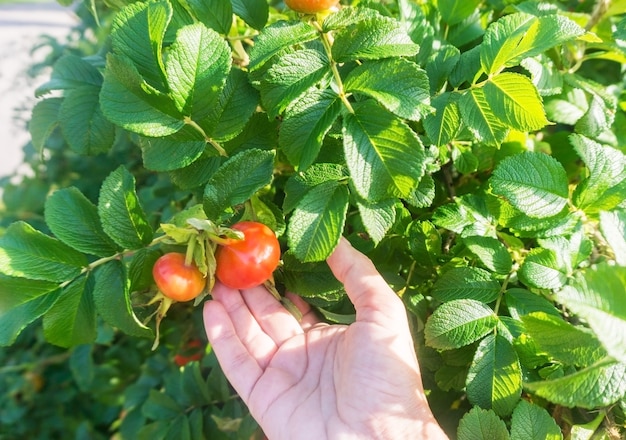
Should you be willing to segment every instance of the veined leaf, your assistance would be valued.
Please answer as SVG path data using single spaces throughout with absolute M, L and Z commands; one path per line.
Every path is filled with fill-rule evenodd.
M 155 171 L 172 171 L 187 167 L 195 162 L 204 153 L 207 148 L 207 141 L 194 129 L 189 126 L 185 126 L 182 130 L 172 136 L 156 138 L 140 138 L 140 143 L 144 165 L 147 169 Z
M 435 111 L 424 117 L 423 124 L 427 135 L 434 145 L 440 147 L 449 143 L 455 138 L 461 127 L 461 117 L 458 105 L 459 94 L 446 92 L 432 99 L 431 104 Z
M 205 187 L 203 203 L 204 210 L 210 220 L 222 219 L 227 211 L 230 212 L 233 206 L 243 203 L 249 199 L 255 192 L 272 181 L 274 165 L 274 152 L 253 149 L 245 150 L 226 161 L 212 176 Z
M 522 373 L 518 357 L 511 343 L 504 337 L 500 335 L 489 335 L 480 342 L 469 370 L 466 382 L 466 392 L 471 403 L 486 409 L 492 409 L 497 415 L 504 416 L 511 414 L 519 400 L 522 392 Z
M 346 92 L 359 93 L 369 96 L 375 99 L 387 109 L 400 117 L 412 120 L 418 120 L 431 112 L 428 78 L 425 71 L 412 62 L 401 58 L 389 59 L 364 63 L 352 70 L 343 83 Z
M 149 244 L 153 237 L 153 231 L 139 202 L 135 189 L 135 178 L 121 165 L 106 178 L 101 187 L 98 207 L 98 211 L 104 231 L 120 246 L 125 249 L 137 249 Z
M 362 221 L 368 234 L 374 243 L 377 244 L 384 238 L 395 222 L 396 217 L 395 200 L 385 200 L 372 204 L 359 199 L 357 202 L 357 206 Z
M 622 266 L 626 266 L 626 210 L 621 209 L 609 212 L 600 211 L 600 229 L 607 242 L 611 247 L 614 253 L 616 262 Z
M 0 239 L 0 272 L 14 277 L 21 277 L 34 280 L 42 280 L 54 282 L 62 282 L 70 280 L 79 275 L 83 267 L 87 266 L 87 260 L 84 255 L 63 243 L 36 230 L 27 223 L 19 221 L 10 225 Z
M 297 206 L 305 195 L 312 189 L 318 185 L 331 180 L 341 180 L 347 178 L 347 174 L 346 169 L 342 165 L 330 163 L 318 163 L 313 165 L 304 172 L 300 172 L 289 178 L 285 186 L 285 198 L 283 204 L 283 208 L 284 212 L 290 212 Z
M 536 88 L 528 78 L 516 73 L 506 72 L 491 77 L 484 85 L 484 96 L 493 113 L 508 126 L 519 131 L 532 131 L 541 129 L 548 124 L 542 103 Z
M 231 55 L 228 45 L 218 33 L 198 23 L 193 25 L 186 26 L 178 30 L 175 41 L 170 47 L 166 63 L 167 79 L 170 92 L 179 112 L 191 118 L 196 121 L 200 121 L 214 109 L 224 85 L 231 66 Z
M 293 45 L 310 41 L 316 38 L 318 34 L 315 28 L 305 21 L 279 21 L 264 28 L 255 40 L 255 43 L 250 52 L 250 63 L 249 67 L 252 72 L 261 67 L 275 55 L 285 50 L 285 48 Z
M 409 249 L 415 261 L 419 264 L 433 267 L 437 265 L 437 259 L 442 255 L 442 238 L 436 227 L 430 221 L 413 221 L 406 230 Z
M 448 270 L 437 280 L 433 286 L 431 293 L 434 298 L 440 301 L 444 302 L 461 299 L 470 299 L 486 303 L 490 303 L 496 299 L 500 290 L 500 283 L 492 278 L 489 272 L 479 268 L 467 267 L 456 267 Z
M 44 296 L 48 295 L 60 288 L 58 283 L 44 280 L 36 280 L 14 277 L 0 274 L 0 316 L 15 308 Z
M 63 347 L 69 347 L 85 343 L 90 343 L 96 340 L 96 317 L 92 294 L 93 286 L 93 279 L 88 275 L 82 275 L 62 290 L 56 301 L 44 316 L 43 321 L 44 336 L 49 343 Z
M 319 90 L 314 89 L 303 95 L 287 108 L 284 119 L 280 127 L 279 138 L 279 144 L 290 162 L 300 170 L 305 170 L 315 161 L 321 148 L 324 138 L 340 114 L 342 106 L 339 96 L 328 90 Z
M 105 257 L 117 253 L 118 247 L 104 231 L 100 222 L 97 207 L 90 201 L 77 189 L 72 187 L 55 191 L 46 201 L 45 208 L 45 217 L 47 225 L 55 236 L 68 245 L 84 253 Z
M 344 62 L 356 60 L 371 60 L 394 57 L 413 56 L 419 52 L 419 46 L 413 42 L 404 29 L 401 23 L 391 18 L 380 16 L 365 19 L 355 22 L 344 28 L 337 31 L 332 48 L 333 59 L 338 62 Z
M 287 289 L 292 292 L 295 292 L 313 302 L 321 302 L 320 306 L 325 306 L 330 303 L 338 301 L 345 293 L 343 286 L 335 277 L 325 262 L 305 263 L 296 258 L 292 251 L 287 251 L 283 256 L 284 281 Z
M 444 90 L 451 74 L 454 70 L 460 59 L 460 50 L 456 47 L 450 44 L 442 44 L 428 59 L 425 66 L 430 85 L 430 93 L 434 95 L 443 90 Z
M 543 153 L 525 152 L 505 159 L 498 165 L 490 179 L 491 186 L 493 193 L 504 197 L 516 208 L 531 217 L 542 218 L 557 214 L 561 211 L 568 201 L 568 180 L 565 170 L 557 160 Z
M 552 249 L 534 248 L 526 257 L 520 269 L 519 274 L 520 280 L 528 286 L 547 289 L 557 289 L 563 286 L 567 281 L 570 270 L 566 267 L 565 263 Z
M 328 181 L 316 186 L 307 193 L 295 209 L 290 220 L 287 234 L 290 248 L 298 259 L 304 262 L 322 261 L 328 257 L 339 242 L 344 226 L 349 199 L 349 194 L 346 184 L 336 181 Z
M 54 130 L 58 126 L 59 120 L 59 112 L 64 99 L 56 97 L 54 98 L 49 98 L 39 101 L 33 108 L 30 121 L 28 127 L 32 140 L 33 145 L 38 152 L 42 152 L 48 139 Z
M 269 17 L 269 8 L 268 3 L 264 0 L 231 0 L 234 13 L 240 17 L 249 25 L 253 28 L 259 30 L 263 29 Z
M 261 97 L 270 118 L 274 118 L 286 108 L 289 104 L 325 78 L 330 76 L 329 61 L 322 52 L 312 49 L 303 49 L 293 52 L 287 53 L 274 63 L 267 72 L 261 84 Z
M 466 413 L 460 421 L 457 432 L 457 436 L 458 440 L 481 440 L 485 439 L 496 440 L 509 440 L 509 434 L 505 422 L 496 415 L 494 411 L 482 409 L 478 407 L 474 407 L 470 411 Z
M 563 304 L 574 313 L 586 321 L 611 356 L 618 360 L 626 365 L 626 301 L 624 301 L 626 289 L 626 267 L 618 266 L 610 266 L 604 263 L 595 268 L 587 270 L 584 275 L 578 276 L 575 283 L 567 286 L 556 294 L 557 301 Z
M 497 324 L 497 317 L 491 308 L 479 301 L 468 299 L 461 299 L 444 303 L 436 309 L 426 322 L 425 331 L 426 344 L 436 349 L 447 350 L 466 346 L 482 338 L 494 329 Z
M 524 59 L 521 64 L 531 75 L 532 81 L 541 96 L 548 96 L 557 95 L 561 93 L 563 89 L 563 75 L 554 64 L 554 63 L 547 55 L 540 55 L 536 57 Z
M 421 177 L 424 173 L 424 157 L 423 146 L 415 133 L 403 122 L 377 105 L 374 101 L 369 100 L 354 106 L 355 113 L 347 114 L 344 119 L 344 151 L 350 175 L 360 196 L 368 201 L 373 202 L 395 197 L 409 197 L 418 184 Z
M 460 111 L 463 121 L 468 128 L 477 140 L 488 145 L 499 145 L 505 138 L 510 128 L 498 117 L 493 112 L 490 105 L 486 99 L 485 93 L 483 88 L 473 88 L 461 96 L 458 103 Z
M 607 406 L 623 398 L 626 393 L 626 364 L 613 361 L 600 361 L 575 373 L 555 379 L 536 382 L 525 383 L 525 389 L 551 402 L 568 407 L 578 407 L 590 409 Z
M 513 412 L 511 422 L 511 440 L 561 440 L 563 436 L 560 429 L 555 420 L 548 412 L 547 410 L 526 400 L 520 400 L 518 404 Z
M 513 288 L 506 291 L 504 298 L 510 315 L 515 319 L 520 320 L 529 313 L 538 312 L 552 316 L 561 317 L 560 313 L 552 303 L 538 294 L 533 293 L 525 289 L 517 288 Z
M 214 0 L 209 3 L 201 0 L 187 0 L 187 3 L 193 15 L 205 25 L 223 35 L 227 35 L 229 32 L 233 22 L 232 18 L 233 12 L 232 4 L 230 0 Z
M 507 274 L 511 271 L 512 265 L 512 259 L 505 245 L 495 238 L 482 236 L 471 236 L 463 238 L 463 241 L 470 251 L 479 258 L 483 265 L 490 270 L 499 274 Z
M 480 0 L 438 0 L 437 2 L 438 10 L 442 16 L 443 21 L 449 25 L 453 25 L 459 23 L 469 17 L 481 2 Z
M 102 85 L 103 77 L 99 70 L 92 64 L 86 60 L 76 55 L 69 54 L 64 55 L 55 62 L 49 81 L 38 87 L 35 92 L 36 96 L 39 97 L 54 90 L 69 90 L 83 86 L 93 86 L 98 88 Z

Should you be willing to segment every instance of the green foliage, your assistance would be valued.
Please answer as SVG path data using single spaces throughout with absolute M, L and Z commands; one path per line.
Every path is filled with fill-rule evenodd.
M 50 61 L 50 80 L 39 87 L 29 126 L 33 142 L 24 148 L 30 173 L 0 180 L 0 391 L 0 438 L 111 438 L 262 438 L 262 434 L 221 373 L 209 346 L 199 359 L 179 368 L 172 358 L 202 336 L 201 301 L 173 305 L 161 324 L 159 349 L 149 350 L 155 335 L 152 266 L 162 252 L 187 249 L 211 281 L 215 239 L 237 220 L 256 218 L 277 230 L 284 253 L 275 281 L 278 290 L 297 292 L 329 322 L 352 323 L 355 312 L 325 262 L 343 235 L 370 257 L 407 305 L 431 407 L 451 437 L 470 439 L 608 438 L 626 432 L 626 130 L 626 97 L 623 74 L 626 64 L 626 3 L 559 1 L 536 2 L 463 0 L 358 2 L 344 1 L 337 12 L 301 17 L 274 0 L 154 0 L 145 2 L 89 1 L 79 6 L 78 41 L 67 41 Z

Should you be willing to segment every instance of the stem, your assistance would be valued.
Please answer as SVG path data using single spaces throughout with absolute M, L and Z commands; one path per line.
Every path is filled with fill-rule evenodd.
M 226 157 L 228 156 L 227 152 L 220 145 L 207 135 L 205 131 L 194 121 L 190 117 L 186 116 L 184 118 L 184 123 L 192 127 L 202 135 L 206 142 L 210 144 L 214 148 L 218 151 L 219 155 Z

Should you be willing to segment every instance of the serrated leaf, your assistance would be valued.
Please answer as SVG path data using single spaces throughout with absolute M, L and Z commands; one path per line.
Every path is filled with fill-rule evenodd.
M 193 25 L 186 26 L 178 30 L 174 43 L 170 46 L 165 66 L 170 94 L 179 112 L 198 122 L 213 111 L 224 85 L 231 66 L 231 53 L 227 44 L 218 33 L 202 24 L 198 23 Z
M 461 127 L 461 116 L 458 104 L 458 94 L 449 92 L 445 92 L 437 96 L 430 102 L 432 106 L 436 111 L 424 117 L 423 124 L 427 135 L 434 145 L 440 147 L 449 143 L 455 138 Z
M 319 154 L 324 138 L 340 114 L 342 106 L 339 96 L 328 90 L 318 90 L 314 89 L 303 95 L 287 108 L 279 133 L 279 144 L 290 162 L 299 170 L 305 170 L 312 164 Z
M 543 153 L 527 152 L 505 158 L 496 168 L 490 180 L 492 192 L 506 198 L 513 206 L 529 216 L 539 218 L 552 216 L 560 212 L 568 202 L 568 181 L 566 173 L 562 166 L 556 159 Z
M 509 440 L 509 433 L 503 420 L 498 417 L 492 410 L 485 410 L 478 407 L 474 407 L 470 411 L 466 413 L 460 421 L 458 426 L 457 435 L 458 440 Z
M 430 174 L 424 174 L 420 180 L 417 187 L 412 192 L 409 196 L 404 198 L 407 203 L 416 208 L 423 208 L 431 206 L 434 200 L 436 193 L 434 180 Z
M 433 214 L 432 219 L 433 223 L 441 227 L 451 230 L 464 236 L 493 236 L 495 220 L 489 211 L 487 207 L 484 195 L 474 194 L 468 194 L 455 198 L 455 203 L 448 203 L 437 208 Z
M 465 244 L 471 252 L 479 258 L 483 265 L 490 270 L 499 274 L 507 274 L 511 271 L 512 265 L 512 259 L 505 245 L 497 239 L 491 237 L 475 236 L 470 236 L 463 239 Z
M 94 155 L 109 152 L 115 140 L 115 126 L 105 118 L 101 111 L 98 93 L 100 88 L 91 86 L 82 86 L 68 91 L 59 110 L 59 123 L 65 139 L 72 150 L 79 154 L 88 155 Z
M 261 98 L 270 118 L 274 118 L 285 109 L 288 105 L 306 92 L 315 85 L 331 75 L 328 58 L 321 52 L 314 49 L 302 49 L 282 55 L 268 70 L 261 84 Z
M 321 299 L 324 303 L 337 301 L 341 297 L 345 295 L 342 284 L 337 280 L 325 262 L 303 263 L 294 255 L 292 251 L 287 251 L 283 256 L 283 268 L 285 285 L 288 290 L 308 299 Z
M 374 202 L 393 197 L 409 197 L 418 184 L 421 177 L 424 173 L 424 158 L 423 147 L 417 135 L 403 122 L 377 105 L 374 101 L 369 100 L 355 106 L 354 113 L 349 113 L 344 117 L 343 142 L 346 161 L 351 177 L 360 196 L 370 202 Z
M 466 390 L 469 401 L 474 405 L 487 409 L 491 409 L 500 416 L 507 416 L 511 413 L 519 401 L 522 391 L 522 374 L 518 357 L 511 343 L 505 337 L 499 335 L 489 335 L 480 342 L 469 370 L 466 382 Z
M 221 157 L 201 157 L 190 165 L 184 168 L 171 172 L 170 177 L 175 185 L 182 189 L 188 190 L 200 187 L 204 187 L 210 178 L 219 168 L 222 162 Z
M 346 184 L 336 181 L 328 181 L 316 186 L 308 192 L 296 207 L 289 222 L 287 233 L 290 248 L 298 259 L 304 262 L 312 262 L 325 260 L 331 253 L 337 245 L 341 236 L 344 226 L 349 199 L 349 194 Z
M 261 67 L 275 55 L 285 50 L 285 48 L 293 45 L 310 41 L 316 38 L 318 34 L 315 28 L 309 23 L 302 21 L 278 21 L 263 29 L 256 39 L 253 47 L 250 52 L 250 63 L 249 67 L 252 72 Z
M 445 88 L 444 86 L 446 85 L 450 76 L 460 59 L 460 52 L 458 48 L 449 44 L 442 44 L 428 59 L 425 66 L 430 85 L 430 93 L 434 95 Z
M 74 381 L 82 392 L 88 392 L 93 384 L 95 372 L 93 357 L 93 344 L 82 344 L 74 347 L 69 358 L 68 364 Z
M 87 274 L 76 279 L 61 291 L 57 300 L 45 314 L 43 320 L 44 337 L 52 344 L 67 348 L 76 345 L 93 342 L 96 338 L 96 316 L 92 293 L 93 287 L 93 279 Z
M 459 23 L 471 15 L 476 8 L 481 2 L 480 0 L 438 0 L 437 5 L 443 20 L 445 22 L 449 25 L 453 25 Z
M 433 286 L 431 293 L 434 298 L 443 302 L 462 299 L 470 299 L 488 304 L 497 298 L 500 291 L 500 283 L 492 278 L 489 272 L 479 268 L 467 267 L 456 267 L 448 270 L 437 280 Z
M 108 54 L 103 86 L 100 93 L 100 102 L 103 114 L 113 123 L 128 130 L 145 136 L 154 137 L 168 136 L 180 130 L 185 124 L 184 119 L 169 96 L 151 86 L 142 78 L 130 59 L 124 56 L 112 53 Z
M 49 196 L 45 205 L 45 222 L 56 237 L 68 245 L 81 252 L 102 257 L 110 256 L 118 251 L 118 247 L 104 231 L 100 222 L 97 207 L 90 201 L 75 187 L 57 190 Z
M 198 134 L 198 140 L 179 140 L 175 137 L 155 138 L 141 138 L 140 141 L 144 165 L 147 169 L 155 171 L 173 171 L 190 166 L 199 158 L 200 158 L 207 148 L 207 142 Z M 187 130 L 186 126 L 183 130 Z
M 139 2 L 131 4 L 125 7 L 116 15 L 111 28 L 111 41 L 114 52 L 128 57 L 136 67 L 138 74 L 145 78 L 148 84 L 162 91 L 166 91 L 162 55 L 162 47 L 166 29 L 172 15 L 172 7 L 168 1 L 153 1 L 151 2 Z
M 337 30 L 362 21 L 368 19 L 374 20 L 380 16 L 380 13 L 371 7 L 360 7 L 356 8 L 341 8 L 337 11 L 326 16 L 322 24 L 322 31 L 327 32 Z
M 565 364 L 580 367 L 586 367 L 602 358 L 606 353 L 592 332 L 583 327 L 575 326 L 562 319 L 560 316 L 550 315 L 543 312 L 534 312 L 521 317 L 526 333 L 532 337 L 541 350 L 545 351 L 549 356 Z
M 626 210 L 621 209 L 610 212 L 600 211 L 600 229 L 605 239 L 613 251 L 617 263 L 622 266 L 626 266 Z
M 153 231 L 148 221 L 135 191 L 135 179 L 124 166 L 120 166 L 107 177 L 101 186 L 98 207 L 98 211 L 104 231 L 120 246 L 125 249 L 138 249 L 150 243 L 153 237 Z
M 540 97 L 535 87 L 527 77 L 516 73 L 506 72 L 491 77 L 483 86 L 485 99 L 493 113 L 508 126 L 519 131 L 533 131 L 541 129 L 548 124 Z
M 36 280 L 43 280 L 55 282 L 62 282 L 73 279 L 80 274 L 83 267 L 87 266 L 87 260 L 84 255 L 63 243 L 36 230 L 27 223 L 19 221 L 10 225 L 0 239 L 0 272 L 10 276 L 26 278 Z
M 565 376 L 555 379 L 543 381 L 525 383 L 525 389 L 551 402 L 571 408 L 578 407 L 590 409 L 607 406 L 621 399 L 626 393 L 626 364 L 606 361 L 607 362 L 598 362 L 586 368 Z
M 93 296 L 96 309 L 100 316 L 110 325 L 129 335 L 141 337 L 152 337 L 152 331 L 138 320 L 133 311 L 127 281 L 127 275 L 121 262 L 114 260 L 97 268 L 94 274 L 94 281 Z
M 577 134 L 572 134 L 569 139 L 587 167 L 589 175 L 579 183 L 573 194 L 573 201 L 575 205 L 582 209 L 588 214 L 598 214 L 601 210 L 608 211 L 623 203 L 626 193 L 626 156 L 620 151 L 610 147 L 602 145 L 584 136 Z
M 575 283 L 567 286 L 556 294 L 557 301 L 563 304 L 574 313 L 586 321 L 611 356 L 626 364 L 626 304 L 624 292 L 626 292 L 626 268 L 621 266 L 613 266 L 603 263 L 594 268 L 587 270 L 584 274 L 578 276 Z
M 403 118 L 411 120 L 418 120 L 431 112 L 428 75 L 417 64 L 402 58 L 389 59 L 364 63 L 353 69 L 344 81 L 344 88 L 346 92 L 363 94 L 375 99 L 391 112 Z
M 152 272 L 152 268 L 157 259 L 163 254 L 154 248 L 142 248 L 133 254 L 132 259 L 128 265 L 127 274 L 129 285 L 128 290 L 131 292 L 135 292 L 149 289 L 154 283 Z M 96 288 L 98 288 L 98 283 L 96 283 Z
M 269 7 L 267 1 L 263 0 L 231 0 L 234 13 L 240 17 L 249 25 L 253 28 L 259 30 L 263 29 L 269 17 Z
M 482 88 L 473 88 L 469 91 L 461 95 L 458 104 L 463 121 L 477 140 L 489 145 L 500 145 L 505 138 L 510 128 L 495 115 L 486 99 L 484 89 Z
M 546 409 L 525 400 L 520 401 L 513 412 L 511 420 L 511 440 L 561 440 L 563 436 L 560 429 L 555 420 Z
M 567 282 L 569 271 L 565 264 L 552 249 L 534 248 L 526 257 L 520 269 L 519 274 L 520 280 L 528 286 L 547 289 L 557 289 L 563 286 Z
M 228 34 L 232 25 L 232 20 L 233 8 L 230 0 L 214 0 L 210 2 L 206 2 L 201 0 L 186 0 L 195 17 L 207 26 L 224 35 Z
M 533 293 L 525 289 L 517 288 L 513 288 L 506 291 L 504 297 L 510 316 L 520 321 L 524 315 L 535 312 L 541 312 L 552 316 L 561 317 L 560 313 L 552 303 L 538 294 Z
M 253 149 L 244 151 L 232 157 L 221 166 L 212 176 L 205 187 L 203 202 L 204 209 L 209 219 L 219 219 L 224 218 L 224 214 L 234 206 L 245 202 L 258 190 L 272 181 L 274 166 L 274 153 L 270 151 L 265 151 Z
M 436 227 L 430 221 L 413 221 L 407 229 L 408 247 L 415 261 L 421 265 L 428 265 L 432 267 L 437 266 L 439 257 L 441 257 L 442 249 L 442 238 Z
M 48 93 L 54 90 L 68 90 L 88 85 L 97 87 L 101 86 L 103 78 L 101 73 L 96 67 L 86 60 L 76 55 L 68 54 L 59 58 L 55 63 L 49 81 L 36 88 L 35 95 L 38 97 Z
M 497 317 L 491 308 L 479 301 L 468 299 L 461 299 L 444 303 L 436 309 L 426 322 L 425 331 L 426 344 L 437 349 L 446 350 L 463 347 L 477 341 L 493 330 L 497 323 Z
M 375 204 L 371 204 L 361 200 L 357 200 L 357 206 L 362 221 L 369 236 L 375 244 L 379 244 L 394 224 L 396 217 L 395 200 L 384 200 Z
M 45 146 L 46 142 L 54 130 L 58 126 L 59 114 L 63 98 L 49 98 L 38 102 L 34 106 L 28 126 L 33 145 L 37 151 L 41 152 Z
M 418 54 L 419 46 L 412 41 L 400 22 L 390 18 L 381 16 L 370 18 L 365 18 L 349 25 L 336 32 L 332 50 L 333 59 L 338 62 L 344 62 L 358 60 L 370 60 L 405 56 L 409 57 Z
M 541 96 L 550 96 L 560 94 L 563 89 L 563 75 L 557 68 L 549 57 L 545 55 L 541 55 L 533 58 L 526 58 L 520 64 L 530 73 L 532 81 Z
M 325 163 L 313 164 L 310 168 L 303 172 L 298 173 L 289 178 L 285 186 L 285 198 L 283 202 L 283 212 L 291 212 L 300 202 L 305 195 L 313 188 L 318 185 L 327 181 L 345 179 L 347 176 L 345 168 L 339 164 Z

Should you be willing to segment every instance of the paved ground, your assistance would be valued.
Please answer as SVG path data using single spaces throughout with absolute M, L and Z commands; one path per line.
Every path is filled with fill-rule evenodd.
M 76 19 L 69 8 L 62 7 L 56 3 L 45 3 L 0 4 L 0 176 L 5 176 L 17 170 L 23 159 L 22 148 L 29 140 L 29 135 L 25 127 L 26 122 L 29 118 L 32 107 L 36 101 L 33 92 L 35 88 L 49 78 L 49 70 L 42 72 L 35 78 L 29 75 L 29 68 L 44 59 L 48 53 L 42 49 L 32 51 L 45 35 L 64 41 Z

